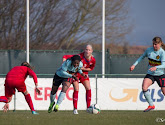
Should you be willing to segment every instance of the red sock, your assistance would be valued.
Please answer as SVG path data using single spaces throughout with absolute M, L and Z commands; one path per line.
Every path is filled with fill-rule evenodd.
M 34 108 L 32 100 L 30 94 L 26 94 L 28 95 L 25 95 L 26 102 L 27 102 L 31 110 L 31 111 L 35 111 Z
M 0 96 L 0 102 L 3 102 L 8 103 L 8 98 L 7 100 L 6 96 Z
M 74 109 L 77 109 L 78 96 L 78 91 L 74 91 L 73 96 L 73 103 Z
M 86 98 L 87 108 L 89 108 L 91 104 L 91 88 L 90 90 L 86 90 Z

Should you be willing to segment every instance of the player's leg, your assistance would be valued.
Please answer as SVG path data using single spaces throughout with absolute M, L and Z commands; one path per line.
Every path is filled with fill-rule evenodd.
M 5 96 L 0 96 L 0 102 L 9 103 L 12 99 L 12 95 L 16 94 L 15 93 L 15 88 L 10 85 L 10 84 L 12 81 L 5 80 Z
M 62 82 L 62 78 L 60 77 L 56 74 L 55 74 L 53 79 L 53 83 L 52 88 L 50 95 L 50 104 L 48 109 L 48 113 L 51 113 L 55 104 L 55 99 L 57 91 L 59 87 Z
M 11 92 L 9 92 L 5 91 L 5 96 L 3 97 L 7 98 L 7 102 L 5 103 L 9 103 L 12 99 L 12 97 L 15 93 L 15 89 L 11 90 L 13 89 L 9 89 L 7 90 Z
M 62 81 L 62 89 L 58 97 L 57 104 L 55 106 L 54 111 L 57 112 L 59 108 L 60 105 L 64 99 L 66 94 L 66 92 L 70 86 L 71 85 L 70 81 L 64 81 L 67 79 L 64 79 L 63 83 Z
M 54 102 L 56 95 L 57 89 L 58 91 L 59 86 L 52 85 L 52 87 L 50 95 L 50 103 Z
M 31 96 L 26 89 L 24 92 L 22 92 L 25 98 L 26 102 L 27 102 L 29 107 L 31 110 L 32 114 L 39 114 L 35 111 L 34 107 L 31 97 Z
M 83 84 L 86 90 L 86 100 L 87 108 L 89 108 L 91 104 L 91 90 L 90 81 L 89 80 L 85 80 L 84 82 L 83 80 Z
M 36 112 L 35 111 L 31 97 L 26 88 L 26 86 L 24 82 L 20 81 L 16 81 L 15 86 L 18 91 L 18 92 L 22 92 L 22 94 L 23 94 L 28 105 L 31 110 L 32 114 L 39 114 Z
M 55 104 L 55 100 L 57 89 L 58 91 L 59 86 L 57 86 L 53 85 L 52 88 L 50 95 L 50 104 L 48 109 L 48 113 L 51 113 L 53 108 Z
M 74 106 L 73 114 L 78 114 L 77 107 L 78 99 L 79 85 L 78 81 L 74 81 L 73 84 L 74 89 L 73 96 L 73 108 Z
M 7 97 L 5 96 L 0 96 L 0 102 L 8 103 L 9 101 Z
M 56 96 L 56 93 L 61 83 L 62 82 L 61 77 L 60 77 L 55 74 L 53 79 L 53 83 L 50 95 L 50 105 L 52 102 L 53 104 Z
M 159 86 L 160 87 L 161 87 L 162 92 L 165 97 L 165 74 L 161 76 L 156 80 Z
M 165 87 L 161 87 L 162 92 L 165 97 Z
M 161 75 L 160 77 L 156 77 L 156 80 L 159 86 L 160 87 L 161 87 L 162 92 L 165 96 L 165 74 Z
M 142 88 L 144 96 L 146 99 L 146 100 L 149 104 L 148 108 L 143 111 L 146 112 L 147 112 L 154 109 L 155 107 L 153 103 L 153 101 L 151 97 L 151 95 L 148 89 L 150 85 L 151 86 L 153 83 L 153 81 L 152 76 L 150 77 L 145 77 L 143 81 Z
M 89 106 L 90 108 L 91 102 L 91 88 L 89 78 L 89 77 L 88 75 L 85 79 L 83 76 L 79 76 L 80 80 L 81 84 L 82 83 L 86 90 L 86 97 L 87 111 L 88 111 Z
M 16 94 L 15 93 L 15 88 L 11 86 L 10 82 L 11 84 L 11 81 L 5 80 L 5 96 L 1 96 L 0 99 L 1 101 L 0 102 L 5 102 L 6 103 L 3 107 L 3 111 L 6 112 L 9 110 L 9 104 L 8 104 L 12 99 L 12 95 Z

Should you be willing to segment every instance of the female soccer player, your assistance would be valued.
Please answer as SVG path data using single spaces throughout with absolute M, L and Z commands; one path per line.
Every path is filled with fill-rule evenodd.
M 82 72 L 81 67 L 82 69 L 83 65 L 81 61 L 81 59 L 79 55 L 74 55 L 74 56 L 64 62 L 63 63 L 61 67 L 57 70 L 54 76 L 52 88 L 50 96 L 50 101 L 51 101 L 48 111 L 48 113 L 51 113 L 54 105 L 55 105 L 54 109 L 55 113 L 57 110 L 58 112 L 59 106 L 62 102 L 66 94 L 66 92 L 70 86 L 73 80 L 73 79 L 78 80 L 76 76 L 75 75 L 76 72 L 78 72 L 83 76 L 85 77 L 86 75 Z M 54 99 L 55 101 L 56 94 L 58 89 L 61 84 L 62 82 L 62 89 L 59 95 L 56 105 L 55 104 Z
M 165 63 L 165 51 L 162 49 L 165 49 L 164 47 L 165 47 L 160 37 L 156 37 L 152 39 L 153 43 L 153 47 L 148 48 L 140 58 L 130 67 L 130 71 L 133 71 L 135 67 L 140 61 L 146 57 L 148 57 L 149 61 L 148 69 L 147 74 L 145 77 L 143 81 L 142 88 L 144 95 L 146 99 L 149 104 L 148 108 L 143 111 L 146 112 L 147 112 L 151 110 L 155 109 L 155 107 L 153 103 L 153 100 L 151 99 L 151 95 L 149 91 L 148 90 L 149 86 L 150 86 L 156 81 L 161 88 L 162 91 L 165 96 L 165 77 L 164 73 Z
M 91 88 L 89 79 L 88 72 L 93 70 L 95 66 L 96 61 L 93 55 L 92 54 L 93 50 L 91 45 L 89 44 L 87 45 L 86 46 L 84 52 L 79 54 L 81 58 L 82 64 L 83 62 L 83 67 L 81 68 L 84 74 L 88 75 L 87 76 L 86 78 L 81 75 L 78 72 L 76 75 L 85 88 L 86 90 L 86 96 L 87 112 L 88 110 L 88 109 L 91 104 Z M 78 81 L 74 81 L 73 84 L 74 88 L 73 99 L 73 105 L 74 107 L 73 114 L 78 114 L 77 108 L 78 98 L 79 87 L 79 83 Z M 69 58 L 73 56 L 74 55 L 64 55 L 63 57 L 63 61 L 64 61 Z
M 19 90 L 18 91 L 18 92 L 22 92 L 25 97 L 25 99 L 29 106 L 32 112 L 32 114 L 38 114 L 34 109 L 33 103 L 31 97 L 26 88 L 25 82 L 24 82 L 26 78 L 28 75 L 32 76 L 35 84 L 35 91 L 39 94 L 40 94 L 40 90 L 36 87 L 38 86 L 37 77 L 29 63 L 25 62 L 24 62 L 20 65 L 22 66 L 17 66 L 11 69 L 6 76 L 5 85 L 4 84 L 5 88 L 5 96 L 0 96 L 0 102 L 4 102 L 6 103 L 4 107 L 3 108 L 6 113 L 9 108 L 9 104 L 8 104 L 12 99 L 12 95 L 16 94 L 15 93 L 15 89 Z

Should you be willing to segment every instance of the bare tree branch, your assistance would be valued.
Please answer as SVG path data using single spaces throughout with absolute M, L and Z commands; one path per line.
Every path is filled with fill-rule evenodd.
M 33 49 L 54 49 L 74 49 L 78 48 L 86 43 L 101 43 L 102 37 L 102 0 L 40 0 L 31 0 L 30 3 L 30 48 Z M 22 0 L 10 0 L 8 1 L 4 0 L 0 0 L 0 34 L 1 36 L 0 41 L 1 49 L 25 49 L 26 33 L 26 1 Z M 126 42 L 125 36 L 131 31 L 132 27 L 131 22 L 130 24 L 128 14 L 129 10 L 129 0 L 106 0 L 106 43 L 123 43 L 124 46 Z

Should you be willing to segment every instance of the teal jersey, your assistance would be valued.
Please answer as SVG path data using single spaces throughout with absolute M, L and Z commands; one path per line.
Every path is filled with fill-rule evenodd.
M 72 73 L 80 72 L 78 73 L 82 74 L 83 73 L 81 69 L 83 66 L 83 62 L 82 64 L 81 60 L 78 67 L 74 67 L 72 64 L 72 61 L 69 59 L 64 62 L 63 63 L 61 67 L 56 71 L 56 74 L 60 77 L 67 78 L 71 78 L 72 77 Z
M 149 61 L 147 74 L 149 74 L 155 76 L 159 76 L 164 74 L 165 62 L 165 52 L 161 47 L 158 51 L 154 51 L 154 49 L 155 48 L 151 47 L 149 48 L 144 52 L 142 56 L 139 57 L 137 61 L 132 65 L 135 65 L 136 66 L 140 61 L 146 57 L 148 57 L 148 59 Z M 157 68 L 156 71 L 151 71 L 149 70 L 152 66 L 153 67 L 155 66 Z

